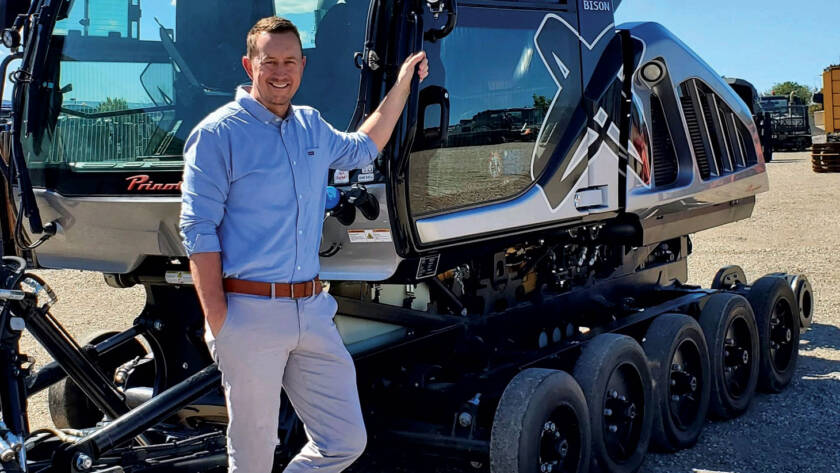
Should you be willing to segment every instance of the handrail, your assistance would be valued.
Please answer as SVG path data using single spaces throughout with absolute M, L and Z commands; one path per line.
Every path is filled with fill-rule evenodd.
M 398 175 L 403 175 L 408 161 L 408 156 L 413 143 L 416 131 L 418 119 L 419 99 L 419 76 L 415 73 L 412 78 L 411 83 L 410 92 L 405 113 L 406 125 L 405 134 L 400 148 L 401 154 L 398 158 L 398 162 L 396 167 Z M 409 12 L 407 20 L 411 27 L 411 39 L 409 45 L 407 58 L 418 52 L 422 49 L 423 36 L 420 32 L 422 31 L 422 17 L 418 16 L 415 11 Z
M 64 107 L 61 107 L 61 112 L 67 115 L 88 119 L 92 119 L 131 115 L 145 113 L 151 113 L 161 111 L 168 111 L 176 109 L 174 105 L 166 105 L 160 106 L 110 111 L 108 112 L 86 113 Z

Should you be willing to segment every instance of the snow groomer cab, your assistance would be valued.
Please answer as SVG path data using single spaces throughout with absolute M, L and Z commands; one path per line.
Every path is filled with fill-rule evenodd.
M 13 77 L 13 117 L 2 128 L 6 205 L 2 207 L 4 303 L 56 360 L 39 369 L 19 367 L 20 323 L 2 327 L 8 376 L 0 397 L 10 453 L 0 452 L 1 471 L 209 471 L 223 467 L 226 414 L 216 371 L 202 338 L 203 321 L 178 230 L 184 141 L 197 121 L 232 98 L 236 86 L 248 80 L 240 64 L 246 33 L 259 18 L 276 14 L 297 23 L 307 64 L 295 103 L 314 106 L 337 129 L 354 130 L 384 97 L 406 56 L 423 49 L 428 55 L 431 75 L 413 88 L 390 144 L 367 169 L 331 169 L 326 195 L 323 233 L 320 246 L 321 280 L 339 303 L 335 323 L 357 364 L 358 382 L 370 438 L 369 457 L 397 452 L 412 462 L 431 453 L 496 473 L 570 471 L 637 471 L 651 442 L 670 451 L 695 443 L 708 413 L 729 418 L 746 411 L 756 387 L 778 392 L 789 383 L 796 363 L 800 328 L 810 322 L 812 298 L 805 276 L 771 275 L 749 284 L 738 266 L 722 267 L 709 290 L 686 285 L 692 233 L 750 217 L 757 194 L 769 189 L 759 137 L 749 108 L 721 77 L 664 27 L 653 23 L 614 24 L 619 0 L 310 0 L 306 1 L 0 0 L 4 43 L 14 52 L 2 66 Z M 39 299 L 48 283 L 25 271 L 30 267 L 100 271 L 112 287 L 144 286 L 148 301 L 130 328 L 75 343 Z M 60 431 L 29 435 L 25 398 L 49 387 L 50 412 Z M 288 402 L 280 414 L 278 466 L 296 452 L 305 433 Z

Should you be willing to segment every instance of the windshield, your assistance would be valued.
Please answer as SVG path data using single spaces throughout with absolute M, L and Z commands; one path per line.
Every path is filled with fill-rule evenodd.
M 775 116 L 803 116 L 806 112 L 807 108 L 804 105 L 798 104 L 789 105 L 789 100 L 785 97 L 761 97 L 761 105 L 764 111 L 770 113 Z
M 188 1 L 162 0 L 72 0 L 66 18 L 56 23 L 52 38 L 46 74 L 41 80 L 55 85 L 49 95 L 27 105 L 24 147 L 32 169 L 58 167 L 76 171 L 158 169 L 181 169 L 184 140 L 195 125 L 209 113 L 234 98 L 235 87 L 249 81 L 241 65 L 247 31 L 260 18 L 272 15 L 287 17 L 298 26 L 307 62 L 301 87 L 293 103 L 316 107 L 335 128 L 347 128 L 354 111 L 359 85 L 359 70 L 355 67 L 353 54 L 363 48 L 368 2 L 364 0 L 263 0 L 238 1 L 222 0 Z

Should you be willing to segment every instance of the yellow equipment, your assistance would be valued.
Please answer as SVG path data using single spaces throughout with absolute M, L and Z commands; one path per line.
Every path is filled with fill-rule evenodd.
M 840 64 L 826 68 L 823 74 L 823 81 L 825 129 L 827 134 L 837 133 L 840 132 Z

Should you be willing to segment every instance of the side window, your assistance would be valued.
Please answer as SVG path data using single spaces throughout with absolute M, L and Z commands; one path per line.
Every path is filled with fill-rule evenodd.
M 4 79 L 3 77 L 4 82 L 2 102 L 2 106 L 0 106 L 0 122 L 11 117 L 11 101 L 14 85 L 9 78 L 9 73 L 20 68 L 20 59 L 15 59 L 8 64 L 7 75 Z M 0 48 L 0 52 L 4 57 L 9 54 L 9 50 L 5 48 Z
M 449 107 L 446 134 L 441 134 L 441 103 L 425 106 L 409 164 L 409 203 L 415 217 L 511 198 L 527 189 L 540 174 L 560 130 L 566 129 L 569 113 L 562 113 L 560 101 L 554 101 L 561 87 L 552 77 L 535 40 L 538 29 L 546 16 L 546 12 L 476 7 L 459 7 L 458 27 L 440 42 L 424 44 L 430 63 L 430 75 L 422 85 L 424 89 L 437 88 L 445 92 L 436 94 L 447 98 Z M 559 77 L 566 89 L 563 93 L 578 100 L 580 86 L 570 86 L 579 76 Z M 559 55 L 570 64 L 578 64 L 577 42 Z
M 302 86 L 295 96 L 294 103 L 314 106 L 328 122 L 340 130 L 347 128 L 355 110 L 361 74 L 354 61 L 355 52 L 363 50 L 369 0 L 300 0 L 292 2 L 285 0 L 274 0 L 277 15 L 289 19 L 298 27 L 306 61 Z

